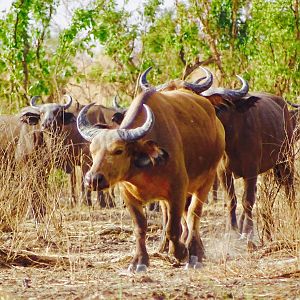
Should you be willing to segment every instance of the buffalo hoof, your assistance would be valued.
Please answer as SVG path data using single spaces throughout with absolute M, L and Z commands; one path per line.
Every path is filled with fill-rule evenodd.
M 138 273 L 142 273 L 147 271 L 147 266 L 144 264 L 138 264 L 136 267 L 136 272 Z
M 198 269 L 202 268 L 202 262 L 201 264 L 198 260 L 198 257 L 196 256 L 191 255 L 189 262 L 185 265 L 184 269 L 186 270 L 191 269 Z
M 169 253 L 174 255 L 174 256 L 178 261 L 183 262 L 187 260 L 188 258 L 189 253 L 188 250 L 183 243 L 178 243 L 175 248 L 171 243 L 169 246 Z
M 254 234 L 252 230 L 248 233 L 244 232 L 240 235 L 240 240 L 252 241 L 254 236 Z
M 240 236 L 239 240 L 247 240 L 247 234 L 246 233 L 242 233 Z
M 142 273 L 147 271 L 147 266 L 145 264 L 141 264 L 133 265 L 135 264 L 130 264 L 127 270 L 127 272 L 132 273 Z

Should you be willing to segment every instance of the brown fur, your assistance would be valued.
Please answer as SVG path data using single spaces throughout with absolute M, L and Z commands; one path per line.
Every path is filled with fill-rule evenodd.
M 242 177 L 244 180 L 245 189 L 243 197 L 243 205 L 244 211 L 241 217 L 239 226 L 240 232 L 251 236 L 253 231 L 252 209 L 255 201 L 257 176 L 262 173 L 272 168 L 276 168 L 279 180 L 285 185 L 288 197 L 294 198 L 293 185 L 293 153 L 291 145 L 292 130 L 292 126 L 288 111 L 284 100 L 280 97 L 265 93 L 250 93 L 250 95 L 258 98 L 255 104 L 245 111 L 239 112 L 232 110 L 228 110 L 222 113 L 219 117 L 225 129 L 226 145 L 225 153 L 220 172 L 220 178 L 230 199 L 230 224 L 232 228 L 237 228 L 236 209 L 237 201 L 234 189 L 233 175 L 237 178 Z
M 62 144 L 62 151 L 60 156 L 56 161 L 56 167 L 62 169 L 68 174 L 70 174 L 71 186 L 71 201 L 73 205 L 77 202 L 75 190 L 76 181 L 75 169 L 77 165 L 81 168 L 83 176 L 85 175 L 91 163 L 91 159 L 89 151 L 89 145 L 81 136 L 78 131 L 76 124 L 76 118 L 82 106 L 78 104 L 76 106 L 72 106 L 66 111 L 62 110 L 62 106 L 54 103 L 44 104 L 39 106 L 39 110 L 36 112 L 36 116 L 40 118 L 39 124 L 44 135 L 45 141 L 49 150 L 55 149 L 57 143 Z M 117 126 L 111 120 L 116 111 L 97 104 L 92 111 L 90 111 L 88 116 L 92 122 L 99 123 L 105 123 L 113 126 Z M 87 205 L 91 205 L 91 191 L 85 189 L 83 179 L 82 182 L 82 192 L 85 196 Z M 103 194 L 98 192 L 98 199 L 102 208 L 107 205 Z M 23 114 L 22 119 L 25 123 L 31 115 Z M 110 206 L 114 205 L 110 197 L 109 202 Z
M 144 264 L 148 265 L 149 260 L 145 244 L 146 220 L 141 206 L 147 202 L 159 199 L 165 201 L 168 217 L 166 231 L 167 237 L 170 241 L 170 250 L 178 260 L 186 260 L 188 248 L 191 255 L 196 255 L 200 261 L 203 256 L 203 248 L 199 232 L 199 222 L 203 204 L 212 185 L 215 176 L 218 163 L 224 152 L 224 132 L 222 124 L 216 117 L 214 108 L 209 101 L 187 90 L 181 89 L 161 92 L 148 91 L 135 98 L 129 108 L 120 128 L 135 128 L 143 124 L 146 115 L 141 106 L 144 102 L 151 108 L 155 117 L 155 123 L 152 131 L 143 138 L 134 142 L 126 142 L 121 139 L 114 130 L 101 130 L 93 139 L 90 148 L 93 159 L 93 164 L 87 175 L 87 180 L 91 185 L 95 184 L 104 188 L 120 182 L 123 199 L 130 212 L 134 222 L 136 235 L 136 252 L 131 265 Z M 187 221 L 189 232 L 186 239 L 180 241 L 181 229 L 180 221 L 184 211 L 187 194 L 193 194 L 192 200 L 187 213 Z M 148 166 L 140 167 L 140 157 L 149 162 Z
M 1 138 L 1 161 L 6 165 L 10 160 L 10 164 L 16 171 L 20 164 L 25 164 L 29 161 L 36 159 L 37 150 L 44 146 L 45 146 L 42 133 L 34 126 L 29 126 L 20 121 L 21 114 L 16 115 L 4 115 L 0 116 Z M 41 201 L 39 201 L 37 193 L 33 193 L 32 199 L 28 199 L 32 206 L 32 210 L 35 218 L 38 222 L 45 214 L 45 209 L 44 205 L 40 205 Z M 40 184 L 45 184 L 47 180 L 47 168 L 45 168 L 44 173 L 42 169 L 37 179 Z M 26 107 L 21 111 L 29 113 L 34 113 L 35 111 L 31 107 Z

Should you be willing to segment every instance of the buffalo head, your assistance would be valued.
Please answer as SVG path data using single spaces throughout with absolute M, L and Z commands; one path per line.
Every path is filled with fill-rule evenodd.
M 68 124 L 76 120 L 74 114 L 65 111 L 72 105 L 72 97 L 68 95 L 64 95 L 69 101 L 65 104 L 50 103 L 39 105 L 36 104 L 36 100 L 40 97 L 37 96 L 33 97 L 30 102 L 31 107 L 35 108 L 38 112 L 39 117 L 40 121 L 40 125 L 42 130 L 55 130 L 61 126 Z
M 205 72 L 206 76 L 201 78 L 193 83 L 189 83 L 189 82 L 177 79 L 167 83 L 158 86 L 154 88 L 151 85 L 147 80 L 147 74 L 151 71 L 152 67 L 150 67 L 144 71 L 140 77 L 139 83 L 142 90 L 146 91 L 151 89 L 155 89 L 157 91 L 162 91 L 173 90 L 183 88 L 192 91 L 197 94 L 199 94 L 210 88 L 213 82 L 213 77 L 212 73 L 207 69 L 202 67 L 199 67 Z M 199 82 L 203 80 L 204 80 L 201 84 Z
M 93 160 L 93 164 L 90 170 L 86 175 L 85 180 L 85 184 L 95 189 L 104 189 L 109 187 L 120 181 L 126 180 L 136 171 L 142 168 L 148 168 L 154 165 L 163 163 L 168 157 L 167 153 L 154 142 L 149 140 L 145 142 L 143 139 L 153 128 L 155 120 L 154 115 L 149 107 L 144 104 L 143 106 L 146 116 L 145 122 L 139 127 L 131 129 L 125 128 L 111 129 L 95 127 L 90 124 L 86 117 L 87 112 L 93 103 L 80 110 L 81 111 L 77 119 L 77 126 L 80 133 L 87 141 L 91 142 L 90 146 L 90 150 Z

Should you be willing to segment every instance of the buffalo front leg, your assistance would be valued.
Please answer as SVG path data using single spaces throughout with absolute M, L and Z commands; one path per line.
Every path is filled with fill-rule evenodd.
M 105 195 L 103 191 L 97 191 L 97 199 L 99 204 L 101 208 L 106 208 L 106 202 Z
M 239 225 L 240 231 L 242 235 L 246 235 L 247 237 L 252 238 L 253 234 L 253 219 L 252 212 L 253 206 L 255 202 L 256 192 L 256 187 L 257 177 L 255 176 L 256 177 L 245 179 L 244 180 L 244 191 L 242 203 L 243 207 L 243 213 L 240 220 Z
M 149 257 L 146 248 L 145 240 L 146 240 L 147 223 L 146 218 L 144 214 L 143 208 L 141 203 L 130 195 L 125 195 L 123 198 L 126 206 L 130 214 L 134 224 L 134 229 L 136 240 L 136 248 L 134 256 L 129 267 L 129 270 L 134 271 L 144 271 L 149 264 Z
M 223 171 L 219 174 L 219 178 L 226 192 L 229 199 L 229 219 L 230 229 L 238 230 L 236 229 L 238 229 L 236 213 L 237 203 L 237 199 L 235 194 L 234 183 L 233 177 L 231 172 Z
M 185 195 L 182 195 L 182 197 L 170 199 L 167 203 L 168 211 L 168 219 L 166 229 L 166 237 L 169 241 L 169 253 L 173 255 L 179 261 L 185 261 L 188 257 L 188 251 L 184 243 L 181 242 L 180 239 L 182 231 L 181 224 L 181 217 L 182 219 L 185 203 Z
M 85 187 L 84 180 L 84 176 L 82 177 L 81 188 L 82 198 L 85 204 L 89 206 L 92 206 L 91 194 L 91 189 L 86 186 Z
M 70 174 L 70 182 L 71 198 L 71 206 L 73 207 L 77 204 L 76 193 L 76 173 L 74 168 Z

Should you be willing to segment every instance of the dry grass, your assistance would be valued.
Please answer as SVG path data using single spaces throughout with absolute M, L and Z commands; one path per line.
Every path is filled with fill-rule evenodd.
M 227 210 L 224 206 L 223 195 L 218 203 L 210 203 L 206 205 L 201 224 L 201 229 L 207 257 L 201 270 L 197 271 L 186 271 L 181 267 L 172 266 L 168 256 L 156 253 L 161 233 L 161 215 L 152 211 L 148 216 L 149 225 L 147 245 L 150 254 L 151 266 L 146 274 L 129 275 L 123 272 L 129 262 L 134 249 L 134 240 L 131 220 L 120 200 L 116 209 L 99 209 L 96 203 L 92 209 L 81 205 L 71 208 L 69 204 L 68 188 L 65 177 L 55 171 L 54 161 L 59 159 L 60 148 L 50 154 L 45 150 L 21 165 L 15 167 L 12 161 L 3 161 L 1 165 L 0 188 L 1 243 L 0 252 L 0 298 L 9 299 L 21 298 L 48 299 L 195 299 L 203 298 L 276 299 L 295 299 L 299 298 L 300 256 L 299 199 L 295 209 L 289 206 L 282 189 L 278 190 L 271 173 L 263 177 L 260 181 L 255 216 L 256 231 L 255 236 L 256 250 L 249 249 L 246 241 L 240 240 L 236 233 L 226 233 Z M 263 234 L 266 224 L 267 220 L 272 241 L 267 240 Z M 241 199 L 241 188 L 238 183 L 237 194 Z M 47 180 L 42 179 L 47 165 Z

